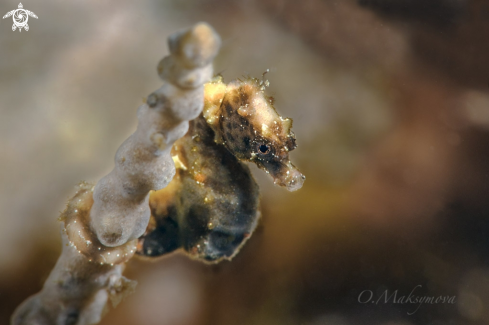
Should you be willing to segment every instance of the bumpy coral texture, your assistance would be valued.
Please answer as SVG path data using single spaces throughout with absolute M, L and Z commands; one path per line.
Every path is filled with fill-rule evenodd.
M 217 53 L 220 41 L 208 25 L 200 24 L 191 31 L 176 34 L 170 37 L 169 44 L 171 55 L 163 59 L 158 68 L 160 75 L 165 82 L 161 88 L 149 96 L 147 104 L 140 107 L 138 111 L 139 124 L 136 132 L 124 142 L 116 153 L 114 170 L 98 182 L 94 191 L 94 202 L 90 215 L 93 228 L 101 242 L 106 246 L 119 246 L 139 237 L 144 233 L 150 217 L 150 211 L 148 203 L 149 191 L 162 189 L 169 183 L 175 174 L 175 170 L 170 151 L 174 142 L 188 132 L 188 121 L 195 118 L 201 113 L 203 102 L 203 83 L 212 78 L 212 60 Z
M 203 108 L 204 93 L 203 84 L 212 77 L 212 61 L 220 48 L 220 38 L 208 24 L 200 23 L 191 28 L 177 33 L 169 37 L 170 55 L 164 58 L 158 66 L 158 73 L 164 82 L 162 87 L 149 96 L 146 103 L 140 107 L 137 114 L 139 122 L 136 132 L 123 143 L 116 154 L 114 170 L 97 183 L 95 187 L 88 184 L 81 184 L 75 197 L 70 200 L 62 217 L 64 224 L 62 231 L 63 251 L 54 269 L 45 283 L 42 291 L 31 297 L 18 307 L 12 318 L 12 324 L 61 325 L 81 325 L 98 323 L 106 310 L 106 303 L 110 299 L 114 305 L 134 288 L 135 283 L 121 276 L 125 263 L 135 252 L 137 239 L 146 231 L 150 215 L 148 200 L 150 191 L 164 188 L 174 176 L 175 169 L 170 150 L 174 142 L 187 133 L 189 120 L 196 118 Z

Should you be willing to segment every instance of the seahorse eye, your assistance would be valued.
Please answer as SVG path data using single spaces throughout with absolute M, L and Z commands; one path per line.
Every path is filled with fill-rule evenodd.
M 268 145 L 262 144 L 260 145 L 259 145 L 258 149 L 262 154 L 266 154 L 270 151 L 270 147 Z

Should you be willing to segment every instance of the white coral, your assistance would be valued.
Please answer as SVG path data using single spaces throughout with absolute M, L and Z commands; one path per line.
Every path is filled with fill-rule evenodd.
M 139 122 L 137 129 L 121 146 L 116 154 L 114 170 L 100 180 L 94 188 L 92 202 L 92 188 L 87 184 L 82 184 L 78 193 L 69 203 L 63 215 L 65 226 L 62 231 L 63 243 L 63 252 L 41 291 L 27 300 L 17 309 L 12 318 L 12 324 L 50 324 L 75 325 L 94 324 L 100 321 L 109 298 L 115 303 L 132 290 L 135 284 L 122 276 L 124 262 L 134 254 L 135 240 L 143 234 L 148 224 L 150 213 L 148 202 L 150 190 L 158 190 L 164 188 L 174 176 L 175 168 L 170 152 L 173 143 L 187 133 L 189 120 L 196 118 L 202 112 L 204 91 L 203 84 L 212 77 L 212 62 L 220 47 L 220 38 L 208 24 L 200 23 L 189 29 L 177 33 L 169 37 L 170 54 L 158 64 L 158 73 L 164 82 L 162 87 L 149 96 L 146 103 L 139 108 L 137 114 Z
M 123 143 L 116 154 L 114 170 L 97 183 L 94 193 L 94 204 L 91 211 L 91 224 L 101 243 L 107 246 L 119 246 L 139 237 L 144 233 L 150 217 L 150 212 L 148 203 L 150 190 L 164 189 L 174 176 L 175 168 L 170 153 L 173 143 L 188 132 L 188 121 L 197 117 L 203 109 L 203 84 L 212 77 L 212 60 L 217 53 L 220 43 L 219 38 L 209 25 L 202 23 L 189 30 L 170 36 L 169 43 L 171 54 L 162 60 L 158 67 L 159 74 L 165 82 L 161 88 L 149 96 L 147 103 L 141 106 L 138 111 L 139 124 L 136 132 Z

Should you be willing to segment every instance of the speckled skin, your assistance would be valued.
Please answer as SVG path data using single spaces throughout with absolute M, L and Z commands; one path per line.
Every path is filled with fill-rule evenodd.
M 296 147 L 295 137 L 291 129 L 292 120 L 279 117 L 273 106 L 273 99 L 264 95 L 265 82 L 254 79 L 232 82 L 226 86 L 218 76 L 213 82 L 206 84 L 204 110 L 201 116 L 190 122 L 189 132 L 175 143 L 172 152 L 177 169 L 177 174 L 167 188 L 152 193 L 150 200 L 152 216 L 146 235 L 140 238 L 137 254 L 151 257 L 157 257 L 182 248 L 195 258 L 210 262 L 217 262 L 223 259 L 231 259 L 239 250 L 255 228 L 259 215 L 258 207 L 259 189 L 248 168 L 243 162 L 252 162 L 262 169 L 274 179 L 274 183 L 293 191 L 301 187 L 305 178 L 289 161 L 288 152 Z
M 217 109 L 208 104 L 204 106 L 204 116 L 213 114 L 220 119 L 206 119 L 218 136 L 215 140 L 224 146 L 241 161 L 253 162 L 273 178 L 275 184 L 286 188 L 290 191 L 295 191 L 302 187 L 305 177 L 289 160 L 289 152 L 297 148 L 295 134 L 291 131 L 292 119 L 281 117 L 276 111 L 273 105 L 273 98 L 264 94 L 265 85 L 269 82 L 253 78 L 244 81 L 238 80 L 228 84 L 223 98 L 214 104 Z M 212 86 L 216 87 L 223 82 L 219 79 L 212 84 L 205 84 L 206 93 L 210 91 Z
M 232 258 L 257 225 L 259 189 L 247 166 L 242 163 L 223 146 L 214 143 L 214 134 L 202 116 L 190 122 L 189 133 L 175 144 L 173 152 L 178 172 L 168 188 L 152 193 L 150 203 L 153 217 L 150 225 L 151 231 L 140 239 L 138 254 L 149 256 L 160 256 L 181 247 L 192 256 L 209 262 Z

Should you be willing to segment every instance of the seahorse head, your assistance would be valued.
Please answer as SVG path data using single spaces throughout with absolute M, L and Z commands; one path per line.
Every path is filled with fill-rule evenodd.
M 206 84 L 205 95 L 204 116 L 216 135 L 216 141 L 222 144 L 240 160 L 252 162 L 262 169 L 273 178 L 275 184 L 285 187 L 290 191 L 298 190 L 302 187 L 305 177 L 290 161 L 288 153 L 296 148 L 296 139 L 292 129 L 292 119 L 281 117 L 276 111 L 273 105 L 273 98 L 264 95 L 265 81 L 252 78 L 243 81 L 237 80 L 225 85 L 219 77 L 211 83 Z

